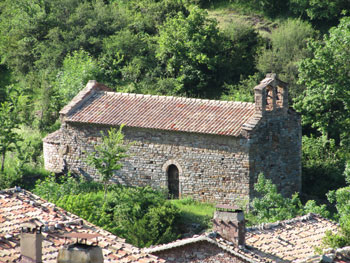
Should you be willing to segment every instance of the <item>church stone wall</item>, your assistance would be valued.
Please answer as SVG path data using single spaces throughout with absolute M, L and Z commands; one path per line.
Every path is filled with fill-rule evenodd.
M 263 173 L 266 178 L 270 179 L 277 185 L 279 192 L 288 197 L 295 193 L 301 191 L 301 132 L 300 115 L 296 113 L 290 108 L 286 111 L 281 109 L 274 112 L 266 112 L 264 117 L 261 120 L 251 139 L 250 157 L 251 187 L 251 198 L 255 196 L 253 189 L 254 184 L 257 180 L 258 174 Z
M 127 141 L 133 142 L 129 150 L 130 156 L 125 160 L 123 169 L 118 171 L 113 179 L 114 181 L 125 185 L 142 186 L 149 185 L 154 188 L 161 189 L 167 189 L 167 168 L 173 164 L 179 169 L 180 197 L 190 196 L 197 200 L 219 203 L 234 204 L 240 203 L 245 204 L 249 194 L 250 181 L 249 176 L 249 142 L 244 138 L 200 134 L 124 127 L 123 132 Z M 93 151 L 93 145 L 101 141 L 100 132 L 109 128 L 95 125 L 87 125 L 72 123 L 65 123 L 60 130 L 62 135 L 60 148 L 66 151 L 59 151 L 67 169 L 74 172 L 98 178 L 94 170 L 86 164 L 84 160 L 87 153 Z

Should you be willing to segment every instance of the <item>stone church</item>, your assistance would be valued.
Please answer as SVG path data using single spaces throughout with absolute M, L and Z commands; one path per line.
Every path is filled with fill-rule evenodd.
M 133 142 L 129 150 L 129 157 L 124 160 L 123 168 L 115 173 L 113 180 L 124 185 L 139 186 L 149 185 L 157 189 L 167 189 L 174 198 L 190 196 L 197 200 L 226 204 L 243 204 L 255 196 L 253 187 L 259 173 L 263 173 L 274 182 L 286 197 L 301 190 L 301 132 L 300 115 L 288 106 L 288 91 L 286 83 L 277 79 L 275 74 L 268 74 L 255 89 L 255 103 L 197 99 L 112 92 L 109 88 L 95 81 L 89 81 L 86 87 L 67 105 L 60 111 L 61 125 L 60 129 L 44 138 L 44 150 L 45 168 L 50 171 L 59 173 L 68 171 L 97 179 L 96 171 L 85 163 L 86 153 L 93 151 L 93 146 L 101 141 L 101 131 L 106 132 L 109 128 L 124 125 L 123 131 L 126 141 Z

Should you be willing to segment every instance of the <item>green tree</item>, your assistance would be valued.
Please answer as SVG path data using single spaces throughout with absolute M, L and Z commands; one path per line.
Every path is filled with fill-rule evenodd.
M 87 162 L 95 168 L 97 172 L 100 176 L 100 181 L 104 184 L 105 198 L 106 199 L 107 190 L 110 179 L 113 177 L 114 172 L 121 169 L 123 165 L 121 161 L 128 156 L 126 153 L 130 145 L 124 143 L 124 135 L 122 132 L 123 125 L 122 124 L 117 132 L 113 127 L 108 132 L 108 136 L 101 132 L 102 142 L 94 146 L 94 152 L 88 155 Z
M 256 59 L 258 52 L 263 44 L 263 41 L 258 32 L 250 25 L 242 21 L 238 21 L 233 24 L 228 25 L 223 31 L 223 40 L 225 57 L 221 57 L 222 61 L 219 65 L 219 72 L 227 77 L 222 78 L 226 84 L 235 84 L 239 81 L 246 79 L 249 75 L 253 75 L 257 71 L 256 64 Z M 249 90 L 251 87 L 247 87 Z
M 325 21 L 335 20 L 340 17 L 343 10 L 349 10 L 350 6 L 349 1 L 345 0 L 325 0 L 321 1 L 315 0 L 290 0 L 290 9 L 294 14 L 303 16 L 307 17 L 311 20 L 327 20 Z
M 304 93 L 298 97 L 294 106 L 303 116 L 302 120 L 304 125 L 309 125 L 313 128 L 317 129 L 320 133 L 328 138 L 334 139 L 337 145 L 342 144 L 347 145 L 349 140 L 350 114 L 350 93 L 348 88 L 350 85 L 350 80 L 348 77 L 350 74 L 350 52 L 348 46 L 350 39 L 350 17 L 342 18 L 339 25 L 330 29 L 329 34 L 324 36 L 322 41 L 311 41 L 308 49 L 312 53 L 312 57 L 302 60 L 299 66 L 299 84 L 305 87 Z
M 271 180 L 265 178 L 264 174 L 259 174 L 257 182 L 254 186 L 254 190 L 259 193 L 260 197 L 254 198 L 251 204 L 252 208 L 252 213 L 253 217 L 249 219 L 260 223 L 261 222 L 274 222 L 280 220 L 290 219 L 298 215 L 302 215 L 302 205 L 298 196 L 298 194 L 294 194 L 291 199 L 289 198 L 285 198 L 279 193 L 278 193 L 276 185 L 273 184 Z
M 125 83 L 138 83 L 144 79 L 146 75 L 153 71 L 156 66 L 156 61 L 154 51 L 151 44 L 151 38 L 149 35 L 142 33 L 135 33 L 128 29 L 124 29 L 104 40 L 103 45 L 103 52 L 100 57 L 100 63 L 103 68 L 105 76 L 108 80 L 108 82 L 122 85 Z
M 4 172 L 4 169 L 6 153 L 9 151 L 15 150 L 17 144 L 20 139 L 19 135 L 16 131 L 20 124 L 20 118 L 19 113 L 20 107 L 19 107 L 21 99 L 23 98 L 21 94 L 11 86 L 8 91 L 7 100 L 0 104 L 0 143 L 1 165 L 0 172 Z
M 182 13 L 173 18 L 168 19 L 160 29 L 158 42 L 159 46 L 156 55 L 165 72 L 165 77 L 176 79 L 176 87 L 174 87 L 174 93 L 188 96 L 199 97 L 213 97 L 217 96 L 221 93 L 217 88 L 219 84 L 215 78 L 216 74 L 217 66 L 219 62 L 220 41 L 222 37 L 217 26 L 217 22 L 208 18 L 204 12 L 198 8 L 193 8 L 189 16 L 185 17 Z M 215 91 L 212 87 L 216 87 Z
M 244 25 L 230 27 L 224 33 L 219 30 L 216 20 L 210 19 L 205 11 L 195 7 L 191 7 L 189 16 L 185 16 L 181 13 L 174 17 L 167 19 L 165 23 L 160 27 L 156 55 L 160 69 L 159 86 L 164 87 L 174 86 L 172 93 L 178 95 L 182 95 L 194 97 L 215 98 L 220 97 L 224 89 L 224 83 L 237 83 L 240 79 L 241 75 L 246 76 L 254 73 L 254 58 L 259 42 L 258 34 L 251 28 Z
M 63 66 L 61 70 L 58 74 L 56 80 L 56 88 L 62 99 L 62 105 L 67 104 L 86 84 L 90 80 L 97 79 L 102 80 L 102 73 L 96 61 L 89 54 L 89 53 L 81 49 L 72 53 L 67 55 L 63 62 Z

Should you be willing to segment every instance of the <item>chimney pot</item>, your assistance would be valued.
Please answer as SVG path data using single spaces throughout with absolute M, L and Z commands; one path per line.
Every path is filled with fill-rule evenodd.
M 21 252 L 22 257 L 27 258 L 32 262 L 37 263 L 41 263 L 42 261 L 42 242 L 43 238 L 41 233 L 42 232 L 34 230 L 36 231 L 31 230 L 33 231 L 25 232 L 21 232 L 20 240 L 20 244 Z
M 84 244 L 76 243 L 78 244 L 73 244 L 64 246 L 60 249 L 58 254 L 57 263 L 102 263 L 104 262 L 103 257 L 102 250 L 99 246 L 95 246 Z

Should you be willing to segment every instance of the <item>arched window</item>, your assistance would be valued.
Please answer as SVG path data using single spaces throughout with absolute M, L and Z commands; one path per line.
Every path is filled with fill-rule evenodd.
M 176 165 L 172 164 L 168 167 L 167 172 L 168 185 L 169 197 L 171 198 L 178 199 L 179 197 L 179 170 Z

